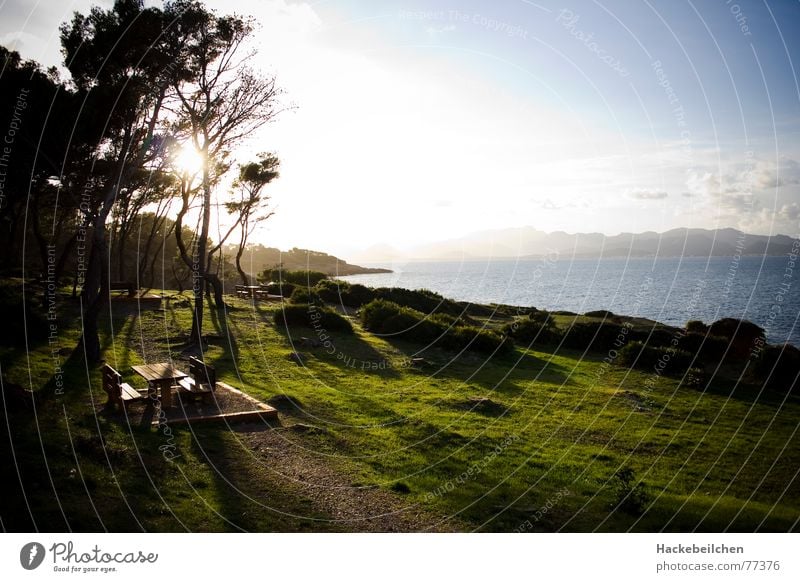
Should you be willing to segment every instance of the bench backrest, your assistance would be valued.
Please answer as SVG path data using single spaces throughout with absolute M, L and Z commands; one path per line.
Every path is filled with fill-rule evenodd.
M 214 367 L 206 364 L 202 361 L 194 357 L 190 357 L 189 362 L 189 373 L 196 383 L 203 385 L 208 385 L 214 390 L 216 383 L 216 375 Z
M 102 377 L 103 389 L 108 395 L 111 400 L 116 401 L 120 400 L 122 379 L 121 375 L 114 368 L 107 364 L 106 363 L 103 367 Z

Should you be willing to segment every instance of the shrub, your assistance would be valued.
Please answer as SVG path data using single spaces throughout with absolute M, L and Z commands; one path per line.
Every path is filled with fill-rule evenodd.
M 22 287 L 2 286 L 0 290 L 0 317 L 4 323 L 4 329 L 0 336 L 0 343 L 4 345 L 18 346 L 26 336 L 28 342 L 37 343 L 45 340 L 48 336 L 49 326 L 45 314 L 47 306 L 32 305 L 35 300 L 33 294 L 29 294 L 23 303 Z
M 259 279 L 268 282 L 284 282 L 299 286 L 313 287 L 323 280 L 329 278 L 325 273 L 318 271 L 290 270 L 273 269 L 267 269 L 260 274 Z
M 428 316 L 416 310 L 382 299 L 375 299 L 361 309 L 361 319 L 365 328 L 374 333 L 389 335 L 412 341 L 431 343 L 435 342 L 441 347 L 453 350 L 468 349 L 485 353 L 508 352 L 513 346 L 512 342 L 496 333 L 463 324 L 459 319 L 443 314 Z
M 526 345 L 537 344 L 551 344 L 560 342 L 560 336 L 555 328 L 545 323 L 528 319 L 518 319 L 513 322 L 503 326 L 501 332 Z
M 390 301 L 402 306 L 407 307 L 426 314 L 431 314 L 435 312 L 459 316 L 465 309 L 456 302 L 445 298 L 437 293 L 429 290 L 411 290 L 400 288 L 379 288 L 374 290 L 374 297 L 384 299 Z
M 323 301 L 320 296 L 316 293 L 314 289 L 310 290 L 304 287 L 295 287 L 290 298 L 290 303 L 297 304 L 311 304 L 319 306 L 323 306 Z
M 283 307 L 275 312 L 274 319 L 276 326 L 302 326 L 311 327 L 317 330 L 322 329 L 329 331 L 338 331 L 346 333 L 353 333 L 353 326 L 347 318 L 332 310 L 314 305 L 304 304 L 283 305 Z
M 274 282 L 266 286 L 267 292 L 272 295 L 280 295 L 284 297 L 291 297 L 296 287 L 293 284 L 285 282 L 281 283 L 276 283 Z
M 635 341 L 627 344 L 619 350 L 616 362 L 620 365 L 638 369 L 647 370 L 658 369 L 663 375 L 684 375 L 692 364 L 693 358 L 692 354 L 682 350 L 663 347 L 655 347 L 643 344 L 642 342 Z
M 654 325 L 653 327 L 632 329 L 628 335 L 629 341 L 639 341 L 646 344 L 651 347 L 668 347 L 672 346 L 674 340 L 677 332 L 673 329 L 667 328 L 660 325 Z
M 629 468 L 622 468 L 614 474 L 614 480 L 612 484 L 612 490 L 614 497 L 614 506 L 627 513 L 634 515 L 641 515 L 650 501 L 650 497 L 645 490 L 641 482 L 634 483 L 635 476 L 633 470 Z
M 766 382 L 767 387 L 786 393 L 791 392 L 800 382 L 797 375 L 800 370 L 800 349 L 788 344 L 782 346 L 774 345 L 767 345 L 760 353 L 753 373 L 762 381 Z
M 530 313 L 528 317 L 531 321 L 539 323 L 543 326 L 550 327 L 555 324 L 554 318 L 552 314 L 548 312 L 539 310 L 535 310 Z
M 584 316 L 588 317 L 592 317 L 610 319 L 618 317 L 613 313 L 607 310 L 596 310 L 594 311 L 585 312 Z
M 326 279 L 319 282 L 314 289 L 325 302 L 341 304 L 349 307 L 358 308 L 371 301 L 375 298 L 375 292 L 371 289 L 363 285 L 357 284 L 352 284 L 342 281 Z
M 563 345 L 566 347 L 583 350 L 591 349 L 594 350 L 606 350 L 611 349 L 620 338 L 627 338 L 629 334 L 622 333 L 622 325 L 605 321 L 593 321 L 589 322 L 575 322 L 564 332 Z
M 682 339 L 680 343 L 680 347 L 691 353 L 695 354 L 696 363 L 706 365 L 713 365 L 721 362 L 725 356 L 729 343 L 725 338 L 709 335 L 704 332 L 688 332 Z
M 699 333 L 706 333 L 708 330 L 708 326 L 701 321 L 697 320 L 691 320 L 686 323 L 686 329 L 688 332 Z
M 484 330 L 470 326 L 463 326 L 449 329 L 443 339 L 443 346 L 455 350 L 459 351 L 463 349 L 484 353 L 508 353 L 513 347 L 513 342 L 509 339 L 502 336 L 492 331 Z
M 746 358 L 750 356 L 753 349 L 756 344 L 763 344 L 765 340 L 765 334 L 764 329 L 749 321 L 732 318 L 725 318 L 712 323 L 709 327 L 708 334 L 722 337 L 729 341 L 730 346 L 729 353 L 740 358 Z

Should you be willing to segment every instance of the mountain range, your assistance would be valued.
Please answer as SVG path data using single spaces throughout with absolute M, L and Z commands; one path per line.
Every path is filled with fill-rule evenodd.
M 610 257 L 683 257 L 784 255 L 800 247 L 800 240 L 784 235 L 771 236 L 750 234 L 731 228 L 715 229 L 679 228 L 660 233 L 650 231 L 639 233 L 626 233 L 610 236 L 599 233 L 567 233 L 562 231 L 546 232 L 529 227 L 480 231 L 459 238 L 421 245 L 401 252 L 386 245 L 375 246 L 351 257 L 361 262 L 374 262 L 404 260 L 463 260 L 493 258 L 516 258 L 539 257 L 554 253 L 581 258 Z

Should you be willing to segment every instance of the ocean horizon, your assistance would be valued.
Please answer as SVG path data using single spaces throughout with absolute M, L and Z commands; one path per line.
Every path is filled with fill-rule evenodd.
M 562 258 L 555 255 L 548 257 L 517 259 L 475 259 L 460 261 L 414 261 L 369 263 L 364 266 L 392 269 L 393 273 L 344 276 L 339 279 L 372 287 L 401 287 L 411 289 L 428 289 L 451 299 L 483 304 L 496 303 L 554 311 L 559 310 L 581 313 L 597 310 L 606 310 L 622 315 L 642 317 L 676 326 L 684 326 L 688 320 L 700 320 L 709 323 L 727 317 L 749 320 L 764 328 L 769 342 L 774 344 L 789 343 L 800 347 L 800 297 L 795 280 L 795 258 L 788 256 L 681 257 L 671 258 Z

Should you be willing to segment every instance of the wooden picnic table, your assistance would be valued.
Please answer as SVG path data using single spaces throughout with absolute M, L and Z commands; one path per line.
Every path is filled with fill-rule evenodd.
M 187 377 L 187 374 L 167 363 L 158 363 L 156 364 L 147 364 L 132 366 L 133 371 L 143 377 L 153 389 L 160 393 L 162 408 L 170 408 L 172 404 L 171 386 L 177 381 Z

